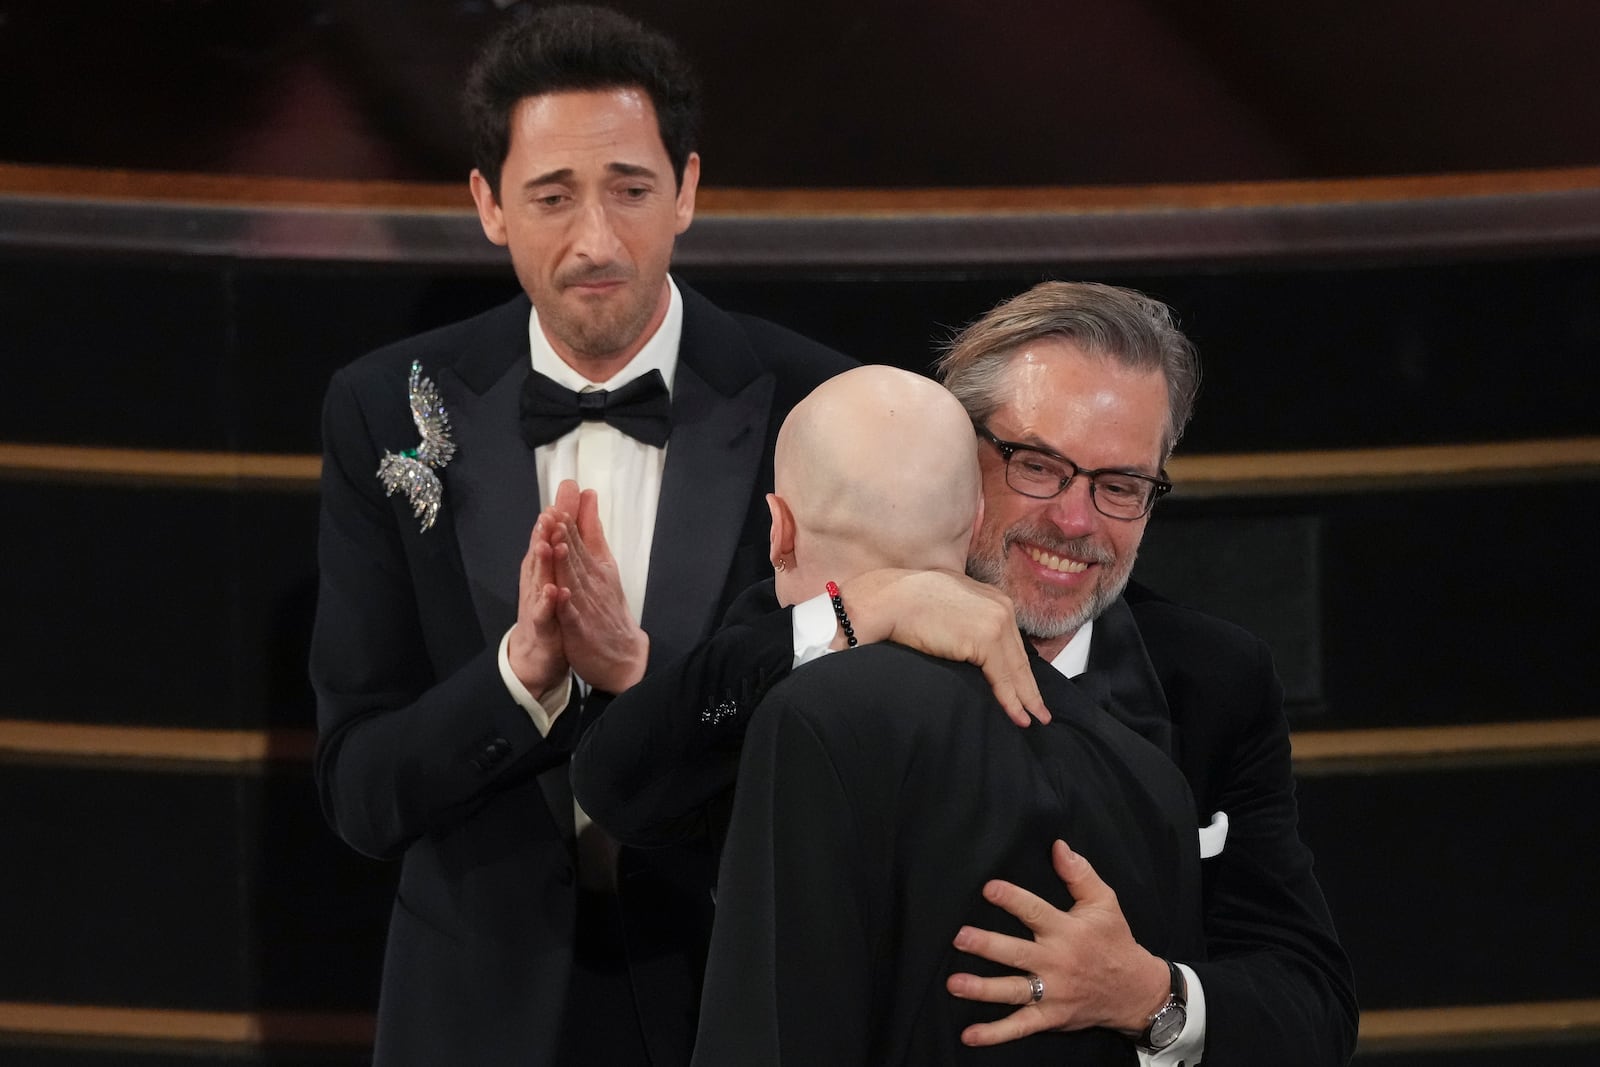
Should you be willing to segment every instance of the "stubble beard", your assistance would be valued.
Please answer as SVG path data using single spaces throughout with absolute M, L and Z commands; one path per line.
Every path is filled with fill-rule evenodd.
M 549 332 L 581 359 L 604 360 L 637 343 L 656 309 L 659 292 L 625 291 L 615 295 L 623 298 L 614 305 L 604 301 L 593 307 L 574 310 L 563 299 L 568 287 L 588 282 L 611 280 L 637 285 L 636 272 L 610 268 L 598 270 L 575 271 L 557 278 L 555 282 L 558 298 L 548 312 L 541 310 L 540 319 Z
M 966 569 L 969 576 L 1001 590 L 1013 601 L 1018 628 L 1031 639 L 1050 640 L 1074 634 L 1085 624 L 1099 617 L 1124 592 L 1138 551 L 1135 545 L 1126 558 L 1118 559 L 1110 548 L 1100 545 L 1092 537 L 1062 538 L 1053 528 L 1019 523 L 1001 534 L 996 551 L 990 551 L 991 538 L 982 537 L 969 556 Z M 1077 606 L 1069 609 L 1059 606 L 1066 598 L 1053 596 L 1040 585 L 1023 578 L 1014 580 L 1006 568 L 1011 546 L 1021 540 L 1061 556 L 1097 563 L 1097 580 Z

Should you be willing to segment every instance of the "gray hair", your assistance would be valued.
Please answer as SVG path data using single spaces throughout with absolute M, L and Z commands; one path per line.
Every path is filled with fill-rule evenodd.
M 1175 313 L 1166 304 L 1133 290 L 1096 283 L 1046 281 L 1002 303 L 966 327 L 950 343 L 936 365 L 937 375 L 975 422 L 984 423 L 1004 402 L 1012 357 L 1031 343 L 1046 339 L 1070 340 L 1092 356 L 1112 359 L 1134 370 L 1161 372 L 1166 380 L 1169 410 L 1165 435 L 1163 462 L 1174 450 L 1191 416 L 1200 381 L 1200 364 L 1194 347 L 1177 326 Z

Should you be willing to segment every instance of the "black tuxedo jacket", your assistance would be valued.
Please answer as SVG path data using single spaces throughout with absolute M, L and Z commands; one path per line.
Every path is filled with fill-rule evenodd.
M 518 572 L 540 504 L 534 456 L 519 434 L 519 394 L 529 368 L 529 302 L 521 297 L 481 315 L 374 352 L 335 374 L 325 401 L 319 596 L 310 667 L 318 704 L 317 782 L 325 814 L 345 841 L 367 855 L 403 861 L 384 963 L 376 1053 L 377 1064 L 545 1064 L 554 1053 L 571 964 L 575 905 L 572 806 L 565 766 L 583 719 L 573 708 L 543 738 L 505 690 L 498 671 L 497 643 L 515 620 Z M 789 408 L 822 380 L 852 365 L 842 356 L 768 322 L 724 313 L 683 285 L 684 323 L 672 403 L 673 417 L 643 613 L 653 664 L 691 647 L 712 629 L 732 595 L 767 571 L 767 508 L 775 434 Z M 684 1063 L 691 1040 L 713 874 L 703 851 L 665 850 L 619 859 L 625 933 L 643 1029 L 655 1063 Z M 435 527 L 423 533 L 404 496 L 385 498 L 375 473 L 383 454 L 418 444 L 407 401 L 407 375 L 414 359 L 440 390 L 458 450 L 442 472 L 443 507 Z
M 980 896 L 988 878 L 1006 878 L 1065 908 L 1072 900 L 1050 864 L 1049 844 L 1058 835 L 1087 857 L 1114 890 L 1137 941 L 1159 955 L 1190 960 L 1204 958 L 1194 808 L 1185 779 L 1162 751 L 1095 707 L 1067 680 L 1035 656 L 1034 672 L 1054 717 L 1050 725 L 1019 729 L 1003 715 L 979 669 L 884 644 L 850 650 L 799 669 L 772 689 L 754 714 L 746 738 L 719 879 L 716 916 L 694 1067 L 808 1065 L 1135 1064 L 1133 1040 L 1107 1030 L 1041 1034 L 992 1049 L 970 1049 L 959 1042 L 964 1027 L 1008 1015 L 1013 1009 L 955 999 L 944 982 L 955 970 L 1012 973 L 959 953 L 950 942 L 963 922 L 1028 937 L 1021 924 Z
M 1221 853 L 1201 862 L 1206 960 L 1181 959 L 1198 973 L 1207 998 L 1207 1063 L 1253 1065 L 1346 1063 L 1353 1052 L 1358 1018 L 1352 976 L 1314 873 L 1311 854 L 1299 838 L 1289 738 L 1279 683 L 1266 644 L 1236 626 L 1163 600 L 1135 585 L 1096 622 L 1087 673 L 1074 681 L 1095 704 L 1170 754 L 1189 785 L 1202 824 L 1218 811 L 1227 813 L 1231 827 Z M 614 835 L 642 845 L 717 836 L 723 832 L 744 729 L 762 695 L 789 672 L 793 657 L 790 613 L 778 610 L 769 581 L 747 592 L 730 611 L 728 625 L 697 650 L 623 695 L 588 729 L 573 762 L 573 784 L 586 810 Z

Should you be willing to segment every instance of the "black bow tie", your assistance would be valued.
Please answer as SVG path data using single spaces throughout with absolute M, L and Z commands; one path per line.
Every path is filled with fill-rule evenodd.
M 654 369 L 616 390 L 599 389 L 581 393 L 570 390 L 538 372 L 531 372 L 522 390 L 520 417 L 522 434 L 530 448 L 554 441 L 575 429 L 585 420 L 601 420 L 643 443 L 658 447 L 666 445 L 670 428 L 670 397 L 661 373 Z

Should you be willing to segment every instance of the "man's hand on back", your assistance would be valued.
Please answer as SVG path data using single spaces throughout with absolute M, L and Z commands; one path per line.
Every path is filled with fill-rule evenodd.
M 963 999 L 1020 1006 L 1015 1012 L 994 1022 L 970 1026 L 961 1034 L 964 1044 L 980 1046 L 1002 1043 L 1045 1030 L 1078 1030 L 1101 1025 L 1135 1037 L 1165 1001 L 1170 985 L 1167 965 L 1135 942 L 1115 894 L 1085 859 L 1059 840 L 1053 845 L 1052 864 L 1076 902 L 1065 912 L 1008 881 L 995 880 L 984 885 L 983 896 L 1024 923 L 1033 934 L 1033 941 L 962 926 L 953 943 L 961 951 L 1019 970 L 1019 975 L 987 978 L 961 972 L 947 978 L 947 991 Z M 1034 1002 L 1027 977 L 1031 973 L 1044 981 L 1044 996 Z

